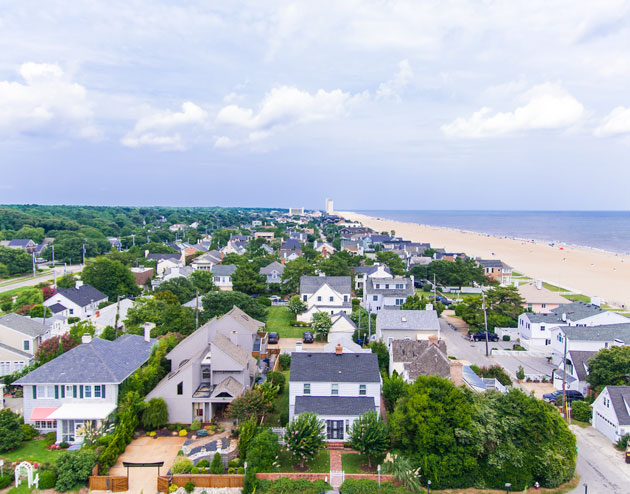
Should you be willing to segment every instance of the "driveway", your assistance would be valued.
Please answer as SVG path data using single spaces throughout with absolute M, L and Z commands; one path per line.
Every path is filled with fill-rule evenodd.
M 110 470 L 110 475 L 127 476 L 127 469 L 122 465 L 123 461 L 130 462 L 155 462 L 164 461 L 164 466 L 160 468 L 160 474 L 166 474 L 172 465 L 186 439 L 178 436 L 162 437 L 155 439 L 145 436 L 134 440 L 129 444 L 114 466 Z M 148 493 L 156 492 L 157 482 L 157 468 L 129 468 L 129 493 L 137 494 L 141 492 Z
M 302 342 L 302 338 L 280 338 L 279 345 L 269 345 L 270 349 L 279 346 L 281 353 L 290 353 L 295 351 L 297 342 Z M 324 348 L 327 343 L 323 342 L 315 341 L 314 343 L 308 344 L 303 344 L 302 351 L 307 352 L 323 352 Z
M 584 494 L 584 483 L 588 484 L 588 494 L 630 494 L 630 464 L 626 464 L 624 460 L 624 453 L 616 450 L 608 438 L 592 427 L 582 428 L 578 426 L 570 426 L 571 430 L 576 434 L 578 451 L 577 472 L 580 476 L 580 485 L 569 494 Z

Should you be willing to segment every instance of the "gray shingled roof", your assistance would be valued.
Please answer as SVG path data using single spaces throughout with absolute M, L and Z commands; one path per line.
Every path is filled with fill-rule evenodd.
M 9 246 L 12 247 L 27 247 L 29 242 L 33 242 L 34 243 L 31 239 L 13 239 L 9 241 Z
M 492 267 L 495 268 L 501 268 L 505 266 L 507 266 L 500 260 L 488 260 L 478 259 L 477 262 L 482 266 L 486 268 Z
M 218 333 L 211 342 L 212 346 L 224 353 L 237 363 L 245 367 L 249 361 L 249 354 L 242 348 L 235 344 L 227 337 L 221 333 Z
M 390 296 L 394 296 L 407 297 L 415 295 L 415 288 L 410 278 L 405 278 L 399 277 L 397 278 L 370 278 L 367 282 L 365 288 L 367 294 L 380 294 Z M 400 289 L 395 287 L 397 283 L 406 283 L 406 288 Z M 378 283 L 382 288 L 375 288 Z M 389 285 L 390 288 L 384 288 L 384 285 Z
M 67 310 L 67 308 L 61 304 L 60 303 L 56 303 L 48 307 L 54 315 L 65 310 Z
M 377 328 L 382 331 L 385 330 L 407 330 L 411 331 L 426 330 L 432 330 L 437 331 L 439 328 L 439 322 L 437 312 L 434 310 L 383 310 L 378 312 L 376 320 Z
M 273 262 L 266 266 L 260 268 L 259 274 L 265 275 L 272 274 L 270 273 L 274 270 L 278 271 L 281 275 L 284 270 L 285 267 L 286 266 L 276 261 L 273 261 Z
M 567 336 L 571 340 L 604 341 L 613 341 L 617 339 L 630 345 L 630 323 L 622 323 L 620 324 L 614 324 L 594 326 L 561 326 L 560 328 Z
M 608 392 L 620 425 L 630 425 L 630 415 L 627 407 L 630 407 L 630 386 L 607 386 Z
M 56 293 L 65 297 L 81 307 L 85 307 L 93 302 L 100 301 L 107 298 L 107 296 L 89 284 L 85 284 L 77 288 L 65 289 L 59 288 Z
M 10 313 L 0 318 L 0 326 L 5 326 L 28 336 L 33 337 L 41 336 L 47 331 L 44 325 L 35 321 L 28 317 L 19 315 L 14 313 Z
M 361 266 L 353 268 L 354 272 L 357 273 L 364 273 L 368 275 L 372 274 L 378 270 L 380 266 L 374 265 L 372 266 Z M 389 274 L 391 274 L 389 267 L 385 266 L 384 267 L 384 271 Z
M 300 276 L 300 293 L 314 293 L 322 286 L 326 284 L 335 290 L 341 293 L 350 293 L 352 289 L 351 286 L 351 277 L 347 276 Z
M 380 382 L 380 375 L 377 355 L 372 353 L 344 353 L 340 355 L 333 353 L 320 353 L 292 352 L 290 381 L 305 382 Z
M 157 343 L 154 339 L 148 343 L 139 335 L 126 334 L 111 342 L 100 338 L 93 338 L 90 343 L 83 343 L 38 368 L 13 383 L 18 385 L 33 384 L 96 383 L 120 383 L 149 359 L 153 345 Z
M 352 416 L 360 415 L 369 411 L 376 409 L 373 397 L 361 396 L 346 397 L 340 396 L 296 396 L 295 403 L 295 415 L 306 412 L 313 412 L 322 415 L 343 416 L 347 415 Z
M 552 311 L 560 317 L 563 313 L 567 314 L 567 318 L 573 321 L 576 321 L 596 315 L 607 311 L 596 305 L 595 305 L 579 301 L 568 304 L 561 305 Z
M 595 351 L 579 351 L 573 350 L 568 352 L 569 354 L 569 358 L 573 364 L 576 373 L 580 381 L 585 381 L 587 376 L 586 366 L 588 367 L 587 363 L 588 359 L 592 358 L 597 352 Z
M 181 259 L 181 253 L 157 253 L 155 254 L 151 253 L 147 255 L 147 259 L 154 260 L 161 260 L 172 259 L 175 261 L 180 261 Z
M 211 268 L 211 273 L 216 276 L 229 276 L 233 275 L 237 268 L 235 265 L 216 265 Z

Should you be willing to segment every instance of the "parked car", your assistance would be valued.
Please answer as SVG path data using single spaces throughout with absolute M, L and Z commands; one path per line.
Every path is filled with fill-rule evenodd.
M 268 343 L 271 344 L 278 344 L 279 342 L 279 334 L 276 332 L 270 332 L 268 335 Z
M 573 401 L 583 401 L 584 397 L 582 393 L 576 390 L 565 390 L 567 403 L 571 403 Z M 543 400 L 551 403 L 555 403 L 557 399 L 562 397 L 562 390 L 556 390 L 555 392 L 543 394 Z
M 314 341 L 314 337 L 312 332 L 308 331 L 303 333 L 303 343 L 313 343 Z
M 485 330 L 480 332 L 471 334 L 471 339 L 476 342 L 481 341 L 486 341 L 486 334 Z M 487 336 L 488 341 L 495 342 L 499 341 L 499 336 L 494 333 L 489 332 L 488 331 Z

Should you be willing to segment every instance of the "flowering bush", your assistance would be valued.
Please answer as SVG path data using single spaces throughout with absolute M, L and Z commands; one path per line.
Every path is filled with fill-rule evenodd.
M 187 433 L 186 429 L 183 429 L 179 431 L 179 435 L 180 437 L 184 437 L 187 436 L 188 433 Z
M 293 462 L 298 463 L 304 468 L 305 462 L 314 458 L 324 442 L 324 425 L 323 421 L 319 419 L 315 413 L 302 413 L 295 418 L 287 426 L 285 435 L 285 439 L 287 450 L 291 453 Z

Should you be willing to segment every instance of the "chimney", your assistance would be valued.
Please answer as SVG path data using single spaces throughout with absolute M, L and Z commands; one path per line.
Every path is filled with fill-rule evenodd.
M 302 342 L 298 341 L 297 343 L 296 341 L 296 346 L 295 351 L 299 353 L 300 352 L 302 352 L 302 346 L 303 346 Z
M 92 339 L 92 337 L 90 334 L 86 333 L 84 334 L 83 334 L 81 339 L 82 343 L 88 344 L 91 343 Z
M 460 386 L 465 384 L 463 377 L 463 366 L 462 362 L 458 361 L 450 361 L 450 379 L 456 386 Z
M 434 334 L 428 336 L 428 338 L 429 346 L 433 345 L 438 346 L 438 340 L 437 335 L 432 335 Z
M 562 314 L 561 318 L 563 322 L 566 322 L 567 321 L 567 317 L 566 313 L 562 313 Z
M 542 282 L 541 280 L 536 280 L 536 287 L 538 290 L 542 290 L 543 287 Z
M 599 297 L 592 297 L 591 300 L 591 304 L 597 306 L 597 307 L 601 307 L 601 298 Z
M 433 304 L 429 303 L 427 303 L 425 309 L 425 310 L 430 311 L 434 310 Z
M 150 253 L 149 250 L 145 250 L 144 253 L 145 258 L 148 257 L 149 253 Z
M 238 346 L 238 335 L 237 331 L 233 330 L 232 330 L 229 337 L 230 341 L 235 345 Z
M 83 281 L 81 280 L 77 280 L 75 283 L 75 288 L 77 288 L 77 289 L 84 285 Z
M 95 313 L 95 317 L 97 318 L 100 317 L 100 310 L 97 310 Z
M 342 355 L 343 353 L 343 348 L 341 344 L 337 344 L 335 347 L 335 353 L 338 355 Z
M 285 262 L 285 258 L 282 258 L 281 260 L 281 264 L 283 264 L 284 266 Z

